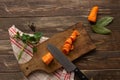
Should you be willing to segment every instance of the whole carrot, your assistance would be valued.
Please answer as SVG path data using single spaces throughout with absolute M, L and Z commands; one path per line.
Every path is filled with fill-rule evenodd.
M 91 22 L 96 22 L 98 9 L 98 6 L 94 6 L 91 10 L 89 16 L 88 15 L 88 20 Z

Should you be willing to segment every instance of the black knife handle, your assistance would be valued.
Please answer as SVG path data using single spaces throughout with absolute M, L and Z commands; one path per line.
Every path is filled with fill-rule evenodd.
M 81 80 L 90 80 L 77 68 L 74 70 L 76 76 L 77 75 L 80 79 Z

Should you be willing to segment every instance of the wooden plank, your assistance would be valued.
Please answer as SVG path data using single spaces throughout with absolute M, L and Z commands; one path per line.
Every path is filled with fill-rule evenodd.
M 0 55 L 0 73 L 3 72 L 15 72 L 20 71 L 17 60 L 16 60 L 14 55 L 7 55 L 3 54 L 5 55 Z
M 98 80 L 107 80 L 105 79 L 110 80 L 119 80 L 120 78 L 120 70 L 92 70 L 94 71 L 88 70 L 82 70 L 87 76 L 89 79 Z M 0 73 L 0 80 L 9 80 L 7 79 L 12 80 L 27 80 L 21 72 L 18 72 L 14 73 Z M 76 80 L 77 80 L 77 79 L 76 78 Z
M 1 9 L 0 12 L 1 17 L 15 17 L 32 16 L 76 16 L 74 15 L 78 16 L 79 15 L 86 16 L 89 12 L 92 6 L 97 5 L 100 7 L 99 14 L 104 14 L 106 15 L 111 14 L 115 14 L 119 15 L 119 13 L 118 13 L 120 10 L 120 5 L 119 7 L 120 1 L 118 0 L 119 1 L 108 0 L 110 1 L 106 0 L 104 1 L 98 0 L 100 1 L 96 0 L 98 1 L 94 0 L 93 1 L 85 0 L 70 0 L 72 1 L 66 0 L 59 0 L 61 1 L 54 0 L 50 1 L 52 0 L 42 0 L 38 1 L 38 0 L 36 1 L 32 0 L 28 1 L 30 0 L 19 1 L 21 0 L 17 1 L 12 0 L 10 1 L 0 1 L 0 6 L 1 4 L 0 9 Z
M 116 70 L 83 70 L 83 71 L 87 76 L 90 80 L 119 80 L 120 78 L 120 69 Z M 79 79 L 74 79 L 77 80 Z
M 0 40 L 0 55 L 4 54 L 3 55 L 9 54 L 13 54 L 12 48 L 9 40 Z
M 120 60 L 120 52 L 113 52 L 109 51 L 111 52 L 92 52 L 80 58 L 77 61 L 79 61 L 79 63 L 77 62 L 76 64 L 89 78 L 93 78 L 93 80 L 103 80 L 107 79 L 112 80 L 112 79 L 119 80 L 120 76 L 120 72 L 119 68 L 120 64 L 119 66 Z M 0 64 L 1 68 L 0 66 L 0 80 L 2 79 L 3 80 L 19 80 L 19 79 L 21 80 L 22 76 L 21 76 L 22 74 L 20 73 L 19 75 L 19 69 L 16 68 L 19 68 L 15 65 L 17 65 L 14 57 L 10 55 L 0 55 L 0 63 L 7 61 L 5 62 L 7 62 L 6 65 L 9 65 L 9 68 L 8 66 L 6 67 L 4 63 L 4 65 L 2 64 Z M 98 64 L 99 62 L 99 66 Z M 89 70 L 88 68 L 89 66 Z
M 76 23 L 80 22 L 80 21 L 84 23 L 85 26 L 87 26 L 86 29 L 90 35 L 94 32 L 91 31 L 91 26 L 88 21 L 86 17 L 76 16 L 72 17 L 74 16 L 70 16 L 62 17 L 64 16 L 61 16 L 57 17 L 46 17 L 30 18 L 0 18 L 1 23 L 0 26 L 0 33 L 5 35 L 1 35 L 0 39 L 9 39 L 8 33 L 7 29 L 8 31 L 8 28 L 12 26 L 13 24 L 17 26 L 16 27 L 25 32 L 30 32 L 28 33 L 32 32 L 28 26 L 29 25 L 33 22 L 36 27 L 36 31 L 40 31 L 38 32 L 42 31 L 43 32 L 45 36 L 51 36 L 55 33 L 63 31 L 68 28 L 70 27 L 68 26 L 74 25 Z M 120 17 L 118 16 L 113 17 L 115 18 L 112 24 L 107 27 L 112 30 L 114 33 L 114 29 L 116 31 L 120 31 L 120 26 L 119 28 L 120 22 L 119 24 L 120 19 L 116 17 Z
M 120 78 L 120 70 L 82 70 L 82 72 L 84 72 L 89 79 L 98 80 L 119 80 Z M 25 77 L 24 77 L 23 73 L 19 72 L 9 73 L 10 72 L 6 73 L 0 73 L 0 80 L 29 80 Z M 75 80 L 77 80 L 76 78 Z
M 96 70 L 99 69 L 97 70 L 111 69 L 120 69 L 119 65 L 120 66 L 119 62 L 120 64 L 120 50 L 119 52 L 115 51 L 93 51 L 89 53 L 80 58 L 79 58 L 75 61 L 77 66 L 81 69 L 85 69 L 86 70 L 87 69 L 92 70 Z
M 119 69 L 120 63 L 119 65 L 120 61 L 120 50 L 119 52 L 115 51 L 93 51 L 89 53 L 88 54 L 81 57 L 74 61 L 79 68 L 83 70 L 97 70 L 112 69 Z M 0 73 L 3 72 L 7 72 L 5 73 L 10 72 L 15 72 L 20 71 L 17 61 L 14 56 L 15 55 L 0 55 Z
M 16 72 L 12 73 L 9 72 L 5 73 L 0 73 L 0 80 L 28 80 L 23 74 L 22 72 Z

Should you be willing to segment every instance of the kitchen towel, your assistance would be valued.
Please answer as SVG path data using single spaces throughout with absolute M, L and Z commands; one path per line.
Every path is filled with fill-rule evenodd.
M 68 73 L 62 68 L 59 69 L 54 72 L 50 74 L 44 73 L 46 72 L 37 71 L 29 76 L 28 75 L 28 80 L 74 80 L 74 73 L 73 72 L 69 73 Z M 18 61 L 18 57 L 19 53 L 23 47 L 24 45 L 24 43 L 20 40 L 14 38 L 14 36 L 15 36 L 17 32 L 19 32 L 21 36 L 23 33 L 23 32 L 16 28 L 14 24 L 13 26 L 8 29 L 9 34 L 10 38 L 11 45 L 15 56 Z M 19 64 L 28 62 L 32 57 L 33 56 L 32 45 L 27 45 L 27 46 L 24 50 L 22 56 L 18 62 Z M 43 37 L 45 36 L 41 37 L 40 42 L 41 43 L 48 39 L 48 37 Z M 29 34 L 27 35 L 31 35 L 33 34 Z M 27 34 L 26 32 L 25 34 Z

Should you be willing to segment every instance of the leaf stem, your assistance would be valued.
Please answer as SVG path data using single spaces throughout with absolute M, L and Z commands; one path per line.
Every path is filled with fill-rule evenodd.
M 24 50 L 27 46 L 27 43 L 26 45 L 25 43 L 21 50 L 19 54 L 18 55 L 18 62 L 21 58 Z

